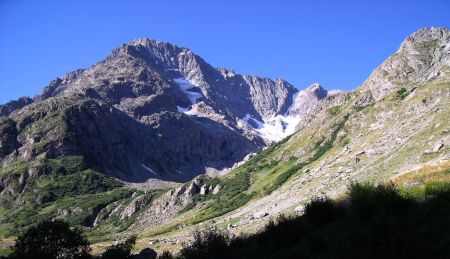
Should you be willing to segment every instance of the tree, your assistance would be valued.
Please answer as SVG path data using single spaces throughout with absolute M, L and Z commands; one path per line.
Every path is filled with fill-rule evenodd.
M 54 221 L 44 221 L 36 225 L 31 227 L 23 234 L 19 236 L 13 249 L 13 254 L 12 258 L 34 258 L 67 259 L 90 258 L 90 249 L 88 240 L 79 228 L 71 228 L 67 222 L 60 220 L 56 220 Z

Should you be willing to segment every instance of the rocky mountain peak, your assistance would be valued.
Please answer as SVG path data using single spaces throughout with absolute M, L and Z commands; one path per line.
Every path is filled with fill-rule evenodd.
M 319 83 L 314 83 L 303 90 L 298 92 L 293 98 L 293 103 L 289 110 L 289 114 L 293 116 L 303 116 L 303 115 L 311 112 L 314 106 L 328 95 L 328 91 L 323 88 Z
M 11 116 L 10 122 L 5 129 L 11 128 L 16 123 L 21 131 L 26 127 L 30 136 L 40 136 L 35 140 L 45 143 L 45 147 L 37 150 L 33 138 L 29 136 L 19 143 L 9 141 L 5 156 L 11 153 L 12 147 L 22 149 L 17 155 L 27 161 L 32 161 L 38 157 L 54 158 L 62 154 L 88 157 L 91 163 L 104 172 L 126 181 L 140 182 L 152 178 L 167 180 L 184 181 L 210 170 L 222 170 L 243 159 L 247 154 L 263 148 L 267 143 L 259 130 L 242 124 L 243 119 L 249 115 L 260 121 L 285 113 L 292 103 L 292 97 L 298 90 L 284 80 L 264 77 L 241 75 L 230 69 L 216 69 L 190 50 L 170 43 L 144 38 L 140 38 L 119 46 L 105 59 L 88 68 L 76 70 L 50 82 L 40 95 L 32 99 L 33 105 L 26 105 L 32 100 L 25 100 L 0 108 L 7 115 L 16 110 Z M 65 127 L 56 127 L 64 118 L 68 118 Z M 50 132 L 44 125 L 51 125 L 55 131 Z M 69 134 L 73 138 L 65 139 Z M 46 119 L 46 123 L 38 122 Z
M 424 83 L 444 75 L 449 70 L 450 64 L 450 31 L 446 28 L 423 28 L 409 36 L 404 40 L 397 52 L 380 65 L 363 84 L 360 88 L 365 100 L 378 100 L 392 93 L 398 91 L 402 87 L 407 88 L 413 84 L 418 83 Z
M 432 44 L 429 43 L 440 40 L 447 41 L 450 36 L 450 32 L 449 29 L 441 27 L 432 27 L 430 28 L 422 28 L 412 34 L 405 39 L 400 46 L 399 51 L 404 50 L 411 50 L 412 48 L 423 47 L 432 47 Z
M 313 83 L 305 89 L 305 92 L 314 96 L 318 99 L 322 99 L 326 97 L 327 95 L 327 90 L 326 90 L 318 83 Z

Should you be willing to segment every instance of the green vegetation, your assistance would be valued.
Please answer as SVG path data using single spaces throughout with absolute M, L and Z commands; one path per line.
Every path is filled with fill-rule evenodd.
M 289 167 L 289 168 L 281 173 L 276 177 L 274 182 L 269 186 L 264 187 L 264 194 L 267 195 L 271 193 L 277 189 L 283 184 L 294 174 L 304 167 L 308 163 L 299 163 Z
M 410 93 L 406 88 L 402 87 L 401 89 L 396 92 L 395 98 L 398 100 L 402 100 L 406 98 Z
M 340 130 L 344 127 L 345 123 L 349 116 L 345 116 L 343 120 L 339 123 L 334 126 L 334 130 L 332 131 L 331 135 L 328 140 L 322 139 L 317 142 L 315 148 L 313 156 L 304 162 L 294 164 L 294 165 L 277 176 L 277 177 L 271 186 L 265 188 L 265 194 L 269 194 L 280 187 L 282 185 L 294 174 L 300 170 L 307 165 L 312 163 L 317 160 L 333 147 L 333 143 L 334 143 Z
M 136 242 L 137 237 L 135 236 L 131 236 L 124 242 L 108 247 L 101 257 L 103 259 L 126 259 L 131 258 L 131 252 Z
M 375 103 L 370 103 L 372 104 L 362 105 L 357 105 L 353 106 L 353 109 L 358 112 L 359 112 L 367 108 L 372 107 L 373 107 Z
M 350 184 L 348 196 L 344 201 L 334 202 L 327 198 L 314 200 L 307 204 L 304 215 L 296 217 L 280 216 L 276 222 L 270 221 L 264 231 L 250 236 L 232 237 L 228 232 L 214 228 L 195 232 L 193 242 L 184 245 L 178 254 L 174 255 L 166 251 L 161 254 L 159 258 L 201 259 L 206 258 L 378 258 L 446 258 L 450 241 L 450 233 L 447 231 L 450 227 L 449 213 L 450 185 L 442 186 L 418 200 L 402 192 L 393 185 Z M 91 258 L 88 240 L 80 229 L 71 227 L 65 221 L 45 221 L 27 229 L 24 233 L 20 235 L 12 253 L 8 258 L 36 258 L 40 256 L 47 258 Z M 108 247 L 99 258 L 131 258 L 131 251 L 137 239 L 134 235 L 123 242 Z M 156 258 L 156 252 L 149 247 L 141 251 Z
M 269 157 L 284 144 L 288 141 L 290 137 L 288 137 L 260 152 L 233 173 L 221 179 L 209 179 L 204 184 L 215 185 L 219 184 L 223 187 L 217 195 L 208 194 L 207 196 L 196 196 L 191 204 L 189 204 L 179 213 L 183 213 L 192 209 L 199 203 L 210 200 L 206 209 L 204 209 L 188 222 L 194 224 L 219 216 L 245 205 L 249 201 L 255 196 L 255 192 L 248 192 L 252 179 L 252 173 L 257 173 L 264 169 L 276 167 L 278 163 L 274 160 L 269 161 Z
M 348 138 L 344 138 L 342 141 L 342 146 L 347 146 L 350 142 L 351 141 L 350 138 L 346 137 Z
M 243 206 L 250 201 L 253 197 L 268 195 L 277 189 L 287 181 L 291 176 L 295 174 L 307 165 L 312 163 L 317 160 L 332 148 L 339 132 L 344 126 L 348 116 L 344 116 L 342 120 L 333 126 L 333 131 L 328 139 L 323 138 L 317 142 L 312 156 L 304 162 L 297 162 L 297 158 L 292 156 L 286 163 L 280 163 L 274 158 L 273 154 L 285 144 L 289 138 L 269 147 L 258 154 L 233 173 L 221 179 L 215 179 L 215 184 L 219 184 L 223 187 L 220 192 L 216 195 L 197 196 L 192 203 L 183 208 L 179 213 L 184 213 L 192 209 L 198 204 L 203 202 L 206 206 L 183 223 L 196 224 L 212 218 L 217 217 Z M 166 232 L 178 227 L 179 224 L 173 224 L 152 234 L 154 235 Z
M 336 106 L 335 106 L 328 108 L 328 112 L 332 115 L 335 116 L 339 114 L 341 110 L 342 106 L 338 106 L 340 105 Z
M 63 218 L 72 224 L 82 226 L 87 226 L 91 225 L 97 213 L 110 204 L 116 202 L 130 202 L 132 194 L 137 191 L 123 187 L 122 183 L 108 176 L 86 168 L 83 157 L 77 156 L 67 156 L 54 159 L 44 159 L 36 161 L 33 164 L 22 162 L 2 173 L 11 181 L 9 186 L 19 193 L 15 200 L 11 200 L 3 204 L 0 220 L 2 236 L 17 235 L 36 222 L 52 219 L 56 217 Z M 111 232 L 125 229 L 135 220 L 135 216 L 126 220 L 119 220 L 117 216 L 108 218 L 100 228 L 89 229 L 90 238 L 107 237 Z M 149 201 L 161 193 L 156 191 L 146 194 Z M 37 171 L 40 177 L 27 176 L 27 170 Z M 16 204 L 19 199 L 23 203 L 19 208 Z M 19 176 L 24 180 L 19 184 Z
M 13 249 L 13 252 L 10 258 L 37 258 L 60 259 L 66 259 L 89 258 L 90 247 L 87 239 L 80 229 L 76 228 L 71 228 L 67 222 L 57 220 L 55 221 L 43 221 L 36 225 L 31 227 L 23 234 L 19 236 Z
M 93 256 L 89 253 L 91 252 L 90 243 L 81 229 L 77 227 L 71 227 L 68 222 L 60 220 L 44 221 L 30 227 L 22 234 L 18 238 L 10 254 L 7 258 L 14 259 L 33 259 L 37 258 L 56 259 L 88 259 L 92 258 L 111 259 L 124 259 L 133 258 L 131 253 L 136 241 L 136 236 L 131 236 L 123 242 L 107 247 L 105 252 L 98 256 Z M 146 248 L 141 253 L 148 256 L 152 254 L 152 258 L 156 258 L 156 252 L 150 248 Z

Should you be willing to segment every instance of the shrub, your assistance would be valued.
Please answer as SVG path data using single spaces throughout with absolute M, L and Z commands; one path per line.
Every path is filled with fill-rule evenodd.
M 335 207 L 333 203 L 330 199 L 325 197 L 326 198 L 318 198 L 313 200 L 305 206 L 305 218 L 310 222 L 315 225 L 324 225 L 335 219 L 338 215 L 338 211 Z
M 163 251 L 158 257 L 158 259 L 172 259 L 174 258 L 172 254 L 168 251 Z
M 367 219 L 379 213 L 399 213 L 403 212 L 413 205 L 413 200 L 408 197 L 402 196 L 397 188 L 393 184 L 374 186 L 367 183 L 363 184 L 357 183 L 352 183 L 349 188 L 349 199 L 351 206 L 351 211 L 353 215 L 360 219 Z
M 222 231 L 216 228 L 213 228 L 202 232 L 198 231 L 194 232 L 194 241 L 189 245 L 182 248 L 180 252 L 181 257 L 187 259 L 197 259 L 220 258 L 227 258 L 227 252 L 229 252 L 229 248 L 228 246 L 230 239 L 228 233 Z
M 80 229 L 76 228 L 71 228 L 67 222 L 59 220 L 53 221 L 44 221 L 36 225 L 29 228 L 24 234 L 19 236 L 13 249 L 13 258 L 53 258 L 58 259 L 85 258 L 89 258 L 90 247 L 87 239 Z
M 133 236 L 129 237 L 127 240 L 122 243 L 108 247 L 101 257 L 103 259 L 124 259 L 131 258 L 131 253 L 132 249 L 136 242 L 137 237 L 133 235 Z
M 404 87 L 403 87 L 397 91 L 396 94 L 396 99 L 401 100 L 405 99 L 409 94 L 409 90 L 408 92 L 407 89 Z

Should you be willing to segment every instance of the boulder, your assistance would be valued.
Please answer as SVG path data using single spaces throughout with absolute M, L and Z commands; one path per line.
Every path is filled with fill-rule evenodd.
M 269 215 L 267 212 L 263 211 L 255 213 L 253 215 L 254 220 L 255 219 L 260 219 Z

